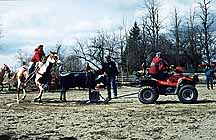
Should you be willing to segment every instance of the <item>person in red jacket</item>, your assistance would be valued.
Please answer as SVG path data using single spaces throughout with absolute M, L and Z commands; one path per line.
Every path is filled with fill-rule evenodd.
M 157 52 L 155 57 L 153 58 L 149 69 L 149 73 L 153 78 L 158 79 L 164 79 L 166 77 L 166 73 L 163 72 L 167 69 L 167 62 L 162 58 L 161 57 L 161 53 L 159 52 Z
M 34 51 L 35 52 L 33 57 L 32 58 L 30 63 L 29 64 L 29 71 L 28 69 L 29 73 L 30 75 L 34 70 L 37 63 L 38 63 L 38 66 L 41 66 L 43 64 L 42 61 L 42 60 L 45 55 L 43 48 L 43 45 L 39 45 Z

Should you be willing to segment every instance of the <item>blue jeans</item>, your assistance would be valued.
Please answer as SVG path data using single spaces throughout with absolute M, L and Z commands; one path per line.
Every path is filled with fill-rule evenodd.
M 114 91 L 114 96 L 118 97 L 117 96 L 117 90 L 116 81 L 114 80 L 116 80 L 115 76 L 109 77 L 111 76 L 107 76 L 107 80 L 106 85 L 107 83 L 108 98 L 111 98 L 111 85 L 112 83 L 113 93 Z
M 211 86 L 211 89 L 213 89 L 213 77 L 207 76 L 206 79 L 207 88 L 209 89 L 209 82 Z
M 29 67 L 28 73 L 31 74 L 35 69 L 36 63 L 34 62 L 35 63 L 31 63 Z

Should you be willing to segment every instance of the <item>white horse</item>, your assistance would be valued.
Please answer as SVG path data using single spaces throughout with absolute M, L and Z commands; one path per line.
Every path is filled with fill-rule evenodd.
M 37 101 L 41 102 L 41 98 L 44 90 L 44 85 L 46 85 L 48 81 L 48 80 L 50 77 L 51 71 L 51 67 L 52 69 L 53 64 L 57 62 L 57 63 L 61 63 L 60 59 L 59 61 L 58 58 L 57 53 L 55 52 L 50 52 L 49 56 L 47 58 L 46 63 L 42 65 L 36 74 L 35 82 L 39 89 L 39 93 L 37 97 L 33 100 L 36 101 Z
M 23 95 L 22 100 L 24 100 L 26 96 L 26 92 L 25 87 L 26 89 L 26 85 L 25 83 L 28 76 L 28 69 L 26 65 L 23 65 L 22 67 L 18 69 L 18 70 L 14 75 L 10 81 L 13 82 L 13 81 L 17 81 L 17 103 L 19 103 L 19 95 L 21 90 L 23 91 Z

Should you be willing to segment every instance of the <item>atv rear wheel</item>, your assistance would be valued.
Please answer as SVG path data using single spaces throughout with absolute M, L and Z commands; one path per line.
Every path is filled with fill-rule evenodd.
M 144 88 L 142 89 L 141 89 L 138 95 L 139 101 L 144 104 L 152 104 L 153 103 L 158 99 L 159 95 L 154 89 L 150 88 Z
M 198 92 L 196 88 L 194 86 L 190 85 L 183 85 L 185 86 L 181 87 L 178 93 L 178 97 L 180 101 L 180 102 L 185 103 L 195 103 L 197 100 L 198 96 Z

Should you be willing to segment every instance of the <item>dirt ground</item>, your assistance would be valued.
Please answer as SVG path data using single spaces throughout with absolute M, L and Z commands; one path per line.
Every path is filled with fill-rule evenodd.
M 136 95 L 113 100 L 108 104 L 87 104 L 82 101 L 88 100 L 88 95 L 87 91 L 72 90 L 67 93 L 68 102 L 65 103 L 59 102 L 59 92 L 54 92 L 44 93 L 43 98 L 43 103 L 33 103 L 31 100 L 38 94 L 34 93 L 28 93 L 27 98 L 19 104 L 16 104 L 16 94 L 12 93 L 0 93 L 0 140 L 8 139 L 21 140 L 31 139 L 36 140 L 102 140 L 117 140 L 121 139 L 132 140 L 156 140 L 160 139 L 165 140 L 169 139 L 186 140 L 190 140 L 194 139 L 199 140 L 206 140 L 215 139 L 216 135 L 216 90 L 207 90 L 204 85 L 198 85 L 197 87 L 199 92 L 198 103 L 196 104 L 181 104 L 176 96 L 160 96 L 157 104 L 147 105 L 140 103 Z M 120 95 L 137 92 L 140 88 L 128 87 L 122 87 L 118 89 Z M 106 97 L 106 91 L 101 91 L 102 95 Z

